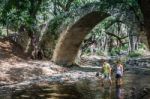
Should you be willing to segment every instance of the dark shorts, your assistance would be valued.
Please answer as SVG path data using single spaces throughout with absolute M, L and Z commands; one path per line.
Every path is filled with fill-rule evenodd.
M 116 74 L 116 78 L 121 78 L 123 77 L 119 74 Z

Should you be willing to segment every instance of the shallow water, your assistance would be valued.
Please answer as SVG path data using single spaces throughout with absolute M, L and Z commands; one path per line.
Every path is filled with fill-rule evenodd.
M 124 84 L 121 86 L 115 86 L 114 77 L 113 80 L 113 85 L 111 86 L 106 82 L 104 86 L 105 87 L 102 87 L 100 81 L 90 80 L 87 79 L 83 80 L 80 81 L 74 84 L 54 84 L 50 84 L 46 86 L 33 86 L 24 90 L 19 89 L 15 89 L 15 91 L 9 94 L 4 94 L 0 96 L 0 99 L 142 99 L 138 96 L 139 90 L 143 88 L 144 87 L 150 87 L 150 80 L 149 75 L 145 75 L 131 74 L 129 71 L 127 74 L 126 72 L 124 79 L 123 77 Z M 146 98 L 142 98 L 144 99 Z

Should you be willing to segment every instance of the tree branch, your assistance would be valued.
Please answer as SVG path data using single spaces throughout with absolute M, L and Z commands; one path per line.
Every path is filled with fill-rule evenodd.
M 120 39 L 124 39 L 128 37 L 129 36 L 123 36 L 125 37 L 121 37 Z
M 115 33 L 105 32 L 106 34 L 114 37 L 118 39 L 119 41 L 120 39 L 120 37 L 114 34 Z
M 71 8 L 71 3 L 75 0 L 68 0 L 68 3 L 67 1 L 66 5 L 61 4 L 63 3 L 57 2 L 56 4 L 61 7 L 64 11 L 69 11 L 70 6 Z
M 75 0 L 68 0 L 68 2 L 67 2 L 65 11 L 69 11 L 69 9 L 71 5 L 71 3 Z
M 55 3 L 65 11 L 66 10 L 66 6 L 60 3 L 61 2 L 57 2 Z
M 120 37 L 114 34 L 115 33 L 105 32 L 106 34 L 114 37 L 117 38 L 121 45 L 123 44 L 122 39 L 124 39 L 128 37 L 129 36 Z

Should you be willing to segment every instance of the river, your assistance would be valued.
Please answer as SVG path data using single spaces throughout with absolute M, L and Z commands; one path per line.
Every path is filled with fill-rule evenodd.
M 149 94 L 150 93 L 145 94 L 145 90 L 149 90 L 145 88 L 150 88 L 150 76 L 148 75 L 137 74 L 129 72 L 126 72 L 124 77 L 123 80 L 124 84 L 120 86 L 116 86 L 115 84 L 115 80 L 113 77 L 113 85 L 111 86 L 106 82 L 103 88 L 101 85 L 100 80 L 92 80 L 84 79 L 72 84 L 64 83 L 51 83 L 47 85 L 40 85 L 42 86 L 32 85 L 31 87 L 21 90 L 23 89 L 16 89 L 12 91 L 12 92 L 8 94 L 4 94 L 0 95 L 0 99 L 150 99 Z M 144 93 L 145 96 L 143 96 Z

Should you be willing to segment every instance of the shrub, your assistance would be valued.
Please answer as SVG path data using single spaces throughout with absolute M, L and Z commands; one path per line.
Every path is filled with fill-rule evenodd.
M 141 53 L 138 49 L 137 51 L 130 52 L 128 55 L 130 57 L 138 57 L 142 56 L 142 51 Z

